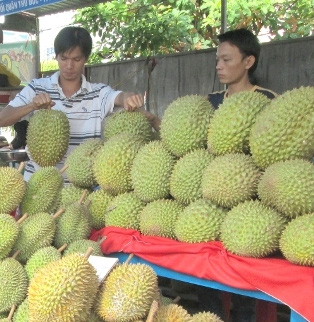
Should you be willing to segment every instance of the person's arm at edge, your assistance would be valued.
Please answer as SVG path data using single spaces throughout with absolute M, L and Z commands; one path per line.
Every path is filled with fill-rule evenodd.
M 28 114 L 34 111 L 35 107 L 33 103 L 31 103 L 17 108 L 11 107 L 13 106 L 8 105 L 0 111 L 0 127 L 4 127 L 12 125 L 19 121 L 22 118 Z
M 44 109 L 48 109 L 55 105 L 55 102 L 52 101 L 50 97 L 47 93 L 40 93 L 34 97 L 31 103 L 18 107 L 14 107 L 8 104 L 4 109 L 0 111 L 0 127 L 3 127 L 12 125 L 19 121 L 22 118 L 35 110 Z

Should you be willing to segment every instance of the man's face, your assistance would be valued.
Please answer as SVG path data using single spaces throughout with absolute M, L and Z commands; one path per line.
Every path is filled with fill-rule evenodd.
M 248 69 L 252 66 L 251 61 L 254 56 L 244 57 L 243 56 L 237 47 L 233 45 L 228 42 L 222 42 L 218 47 L 216 56 L 216 60 L 217 64 L 216 66 L 218 77 L 221 83 L 228 85 L 235 84 L 248 77 Z
M 83 71 L 84 66 L 86 62 L 86 59 L 81 50 L 79 47 L 75 47 L 75 48 L 64 53 L 62 53 L 58 54 L 57 59 L 60 71 L 60 77 L 66 80 L 76 80 L 81 79 L 81 75 Z

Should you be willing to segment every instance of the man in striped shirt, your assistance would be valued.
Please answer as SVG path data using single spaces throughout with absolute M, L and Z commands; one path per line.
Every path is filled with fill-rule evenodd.
M 66 156 L 78 145 L 88 138 L 101 138 L 101 123 L 105 116 L 113 110 L 114 106 L 120 106 L 127 110 L 132 111 L 143 105 L 143 95 L 134 93 L 118 91 L 105 84 L 97 84 L 88 82 L 83 74 L 84 67 L 91 53 L 92 47 L 92 39 L 90 35 L 84 28 L 78 27 L 65 27 L 58 34 L 55 39 L 54 44 L 55 52 L 59 67 L 59 71 L 49 77 L 32 80 L 0 113 L 0 126 L 9 126 L 21 120 L 28 120 L 37 110 L 44 109 L 54 109 L 62 111 L 67 115 L 70 123 L 70 143 Z M 30 177 L 39 167 L 34 161 L 30 159 L 26 166 L 24 176 L 25 180 L 28 181 Z M 66 157 L 56 167 L 61 168 Z

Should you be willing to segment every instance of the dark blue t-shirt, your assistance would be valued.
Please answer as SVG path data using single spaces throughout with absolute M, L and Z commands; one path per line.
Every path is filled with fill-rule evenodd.
M 208 99 L 212 104 L 215 109 L 218 109 L 220 104 L 222 103 L 225 98 L 226 92 L 227 91 L 219 91 L 221 92 L 216 92 L 208 94 Z M 276 93 L 272 91 L 261 87 L 255 86 L 254 87 L 252 91 L 261 93 L 263 94 L 270 99 L 272 99 L 276 97 L 277 95 Z

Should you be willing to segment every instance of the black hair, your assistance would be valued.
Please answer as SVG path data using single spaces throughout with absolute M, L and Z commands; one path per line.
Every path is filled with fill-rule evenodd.
M 244 28 L 240 28 L 242 29 L 237 29 L 225 32 L 225 33 L 218 35 L 218 39 L 220 43 L 227 42 L 237 47 L 243 56 L 246 57 L 252 55 L 255 57 L 255 61 L 249 70 L 249 74 L 252 74 L 256 70 L 258 63 L 260 52 L 260 44 L 258 38 L 250 31 Z
M 81 27 L 70 26 L 62 29 L 57 35 L 54 42 L 54 50 L 57 57 L 60 53 L 62 54 L 78 46 L 87 60 L 91 54 L 92 46 L 92 39 L 89 32 L 85 29 Z

